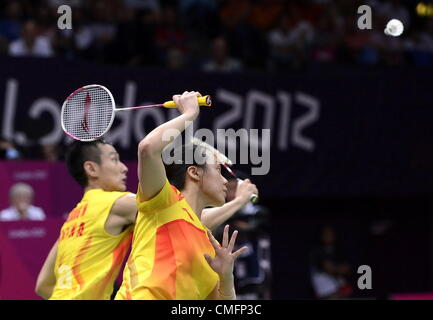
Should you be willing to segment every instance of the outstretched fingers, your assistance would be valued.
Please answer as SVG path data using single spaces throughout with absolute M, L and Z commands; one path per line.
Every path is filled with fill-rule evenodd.
M 238 232 L 236 229 L 233 233 L 229 243 L 227 247 L 228 251 L 231 253 L 234 247 L 235 243 L 238 233 Z
M 238 232 L 237 230 L 234 231 L 231 237 L 230 241 L 228 241 L 228 237 L 229 227 L 227 224 L 224 229 L 223 240 L 223 244 L 221 247 L 210 231 L 207 231 L 207 233 L 212 245 L 216 251 L 221 249 L 223 248 L 227 249 L 227 252 L 235 259 L 241 254 L 249 247 L 245 246 L 232 253 L 232 249 L 233 250 L 235 245 Z M 207 257 L 206 260 L 210 261 Z
M 248 248 L 249 247 L 245 246 L 241 248 L 236 251 L 237 252 L 232 253 L 233 260 L 234 259 L 238 259 L 236 258 L 244 252 L 244 251 L 248 249 Z
M 229 236 L 229 225 L 226 225 L 224 228 L 222 244 L 222 247 L 227 247 L 229 242 L 228 240 Z
M 219 244 L 210 231 L 207 231 L 208 236 L 211 242 L 211 243 L 215 250 L 217 250 L 221 248 Z
M 204 257 L 206 261 L 207 261 L 209 265 L 211 265 L 213 260 L 208 254 L 204 254 Z

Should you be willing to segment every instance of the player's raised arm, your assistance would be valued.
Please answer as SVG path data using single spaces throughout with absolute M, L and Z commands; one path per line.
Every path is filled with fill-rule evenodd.
M 206 225 L 211 230 L 216 228 L 222 224 L 248 203 L 250 202 L 250 197 L 254 194 L 258 195 L 259 193 L 257 188 L 255 184 L 251 183 L 250 179 L 247 179 L 237 187 L 235 198 L 229 202 L 220 207 L 207 208 L 202 211 L 201 219 L 202 223 Z
M 140 184 L 140 190 L 139 195 L 142 202 L 150 199 L 156 195 L 163 187 L 166 180 L 166 174 L 161 155 L 164 149 L 172 140 L 168 141 L 164 141 L 163 136 L 165 131 L 168 130 L 173 133 L 177 131 L 177 134 L 172 135 L 172 139 L 185 130 L 188 124 L 196 119 L 199 113 L 199 107 L 197 97 L 200 94 L 194 91 L 190 92 L 185 91 L 182 95 L 174 95 L 172 100 L 176 103 L 178 110 L 183 114 L 159 126 L 152 131 L 139 143 L 138 150 L 138 172 Z

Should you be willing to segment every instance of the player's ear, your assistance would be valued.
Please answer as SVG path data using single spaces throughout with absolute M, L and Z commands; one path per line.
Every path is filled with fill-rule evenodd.
M 189 166 L 187 169 L 186 174 L 190 179 L 194 181 L 198 181 L 201 179 L 203 171 L 202 169 L 196 166 Z
M 98 174 L 98 168 L 96 163 L 92 161 L 85 161 L 83 165 L 86 173 L 89 177 L 96 178 Z

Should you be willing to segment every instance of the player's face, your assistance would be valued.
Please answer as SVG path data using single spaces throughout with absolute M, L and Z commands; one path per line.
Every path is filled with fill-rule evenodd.
M 101 151 L 100 158 L 101 162 L 98 168 L 98 177 L 100 184 L 101 188 L 106 191 L 126 191 L 126 175 L 128 170 L 126 166 L 120 161 L 119 156 L 117 152 L 114 147 L 108 144 L 101 144 L 97 146 Z
M 202 186 L 202 191 L 206 197 L 208 201 L 210 206 L 220 206 L 224 204 L 227 193 L 227 180 L 222 176 L 221 171 L 221 166 L 219 162 L 215 159 L 212 163 L 208 163 L 203 171 Z

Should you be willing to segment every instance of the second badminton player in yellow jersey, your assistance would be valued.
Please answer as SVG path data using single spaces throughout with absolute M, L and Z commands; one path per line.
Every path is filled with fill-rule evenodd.
M 206 206 L 222 206 L 225 200 L 227 180 L 221 175 L 221 169 L 216 157 L 200 146 L 182 147 L 182 153 L 190 151 L 209 161 L 200 164 L 194 156 L 191 163 L 185 161 L 164 166 L 161 155 L 170 140 L 163 138 L 165 133 L 173 133 L 172 139 L 181 133 L 198 115 L 199 111 L 196 92 L 186 92 L 173 98 L 179 110 L 182 114 L 176 118 L 159 126 L 146 136 L 139 144 L 138 159 L 139 186 L 137 194 L 138 213 L 135 227 L 131 253 L 124 271 L 122 286 L 116 295 L 117 299 L 236 299 L 233 280 L 233 269 L 234 261 L 246 248 L 246 246 L 233 253 L 237 230 L 229 241 L 228 228 L 224 229 L 223 240 L 220 247 L 209 231 L 201 222 L 201 213 Z M 255 186 L 249 182 L 248 197 L 258 192 Z
M 56 299 L 109 299 L 113 290 L 113 283 L 118 275 L 124 259 L 129 249 L 132 236 L 132 226 L 135 220 L 136 206 L 130 201 L 135 198 L 133 194 L 125 192 L 127 167 L 120 161 L 119 156 L 113 146 L 99 140 L 87 143 L 75 142 L 70 146 L 66 158 L 69 171 L 74 178 L 84 189 L 84 194 L 82 199 L 70 213 L 62 227 L 58 240 L 50 252 L 39 275 L 36 288 L 37 293 L 45 298 Z
M 68 219 L 62 228 L 57 250 L 57 257 L 54 268 L 57 281 L 50 299 L 109 299 L 112 293 L 114 281 L 118 275 L 124 259 L 129 249 L 132 235 L 130 226 L 116 235 L 108 234 L 104 226 L 113 205 L 118 198 L 128 195 L 123 192 L 107 192 L 100 189 L 88 190 L 78 205 L 70 214 Z

